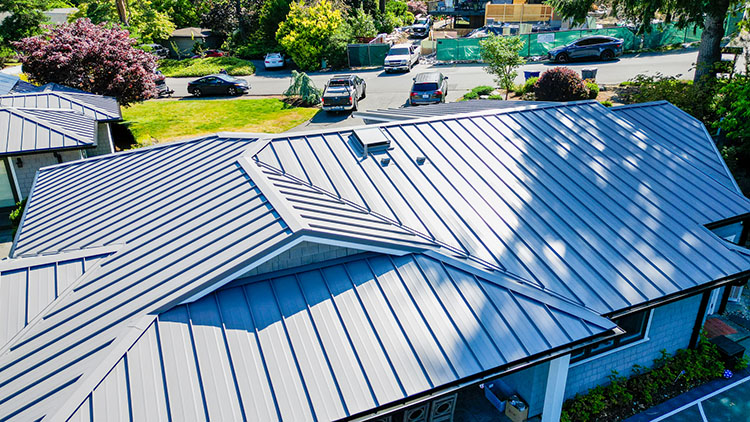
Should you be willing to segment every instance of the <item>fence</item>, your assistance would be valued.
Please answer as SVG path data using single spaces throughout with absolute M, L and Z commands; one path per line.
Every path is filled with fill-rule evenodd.
M 525 57 L 543 56 L 556 47 L 567 45 L 582 37 L 596 35 L 610 36 L 624 39 L 624 50 L 629 51 L 656 48 L 673 44 L 695 42 L 700 40 L 703 29 L 692 26 L 680 29 L 671 24 L 654 28 L 651 32 L 638 35 L 626 28 L 621 27 L 585 30 L 576 30 L 526 34 L 520 35 L 525 44 L 520 54 Z M 442 39 L 437 41 L 437 61 L 481 61 L 478 38 L 460 38 L 458 39 Z M 725 32 L 725 36 L 732 34 L 736 29 L 737 21 L 730 17 Z
M 387 55 L 390 48 L 390 44 L 382 44 L 375 43 L 371 44 L 349 44 L 347 48 L 349 67 L 383 66 L 385 58 Z

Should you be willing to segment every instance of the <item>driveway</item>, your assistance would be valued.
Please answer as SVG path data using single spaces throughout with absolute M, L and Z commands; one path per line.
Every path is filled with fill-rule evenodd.
M 380 68 L 339 72 L 356 74 L 367 82 L 367 98 L 359 104 L 360 110 L 369 110 L 399 107 L 405 104 L 413 78 L 417 73 L 429 71 L 440 71 L 449 78 L 449 85 L 447 101 L 455 101 L 472 88 L 481 85 L 494 85 L 493 79 L 484 69 L 483 64 L 430 64 L 425 63 L 417 65 L 410 73 L 387 74 Z M 626 56 L 611 62 L 582 62 L 570 64 L 567 66 L 578 71 L 584 68 L 594 67 L 598 68 L 597 82 L 604 84 L 615 84 L 630 79 L 639 74 L 654 74 L 659 73 L 672 76 L 681 75 L 685 78 L 692 78 L 693 73 L 692 69 L 697 57 L 697 50 L 690 49 L 661 53 L 646 53 Z M 251 76 L 243 77 L 251 84 L 251 90 L 245 98 L 256 96 L 279 96 L 289 87 L 291 70 L 264 70 L 262 62 L 256 61 L 257 73 Z M 310 121 L 293 130 L 312 130 L 324 127 L 344 127 L 361 125 L 363 120 L 352 118 L 349 113 L 337 114 L 328 114 L 320 112 Z M 187 83 L 196 78 L 167 78 L 167 84 L 174 90 L 177 97 L 187 96 Z M 523 82 L 523 71 L 543 71 L 557 65 L 541 62 L 528 64 L 520 68 L 516 83 Z M 326 82 L 336 72 L 315 72 L 309 74 L 317 87 L 323 87 Z
M 650 422 L 750 422 L 750 381 L 749 376 L 712 393 L 702 397 L 658 418 L 654 419 Z

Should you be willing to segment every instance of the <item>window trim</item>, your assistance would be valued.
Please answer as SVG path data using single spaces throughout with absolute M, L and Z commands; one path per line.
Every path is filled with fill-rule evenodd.
M 650 341 L 650 330 L 653 319 L 654 307 L 648 310 L 647 320 L 643 338 L 637 340 L 596 354 L 584 358 L 575 362 L 571 362 L 569 366 L 571 368 L 590 362 L 611 354 L 622 351 L 627 349 L 644 343 Z

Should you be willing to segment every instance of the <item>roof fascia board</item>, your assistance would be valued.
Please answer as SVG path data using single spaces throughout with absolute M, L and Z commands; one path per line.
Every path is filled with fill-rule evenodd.
M 268 200 L 275 210 L 282 218 L 292 231 L 296 233 L 308 227 L 303 221 L 279 195 L 276 190 L 266 178 L 260 169 L 257 163 L 245 156 L 241 156 L 237 161 L 239 165 L 261 192 Z
M 128 351 L 146 331 L 156 318 L 155 314 L 146 314 L 127 324 L 126 331 L 119 336 L 107 347 L 109 351 L 105 358 L 101 360 L 95 368 L 87 373 L 75 383 L 75 388 L 62 405 L 56 408 L 54 413 L 46 415 L 41 421 L 46 422 L 66 422 L 84 401 L 105 378 Z
M 390 403 L 385 404 L 370 410 L 362 412 L 337 420 L 337 422 L 360 422 L 369 420 L 375 417 L 393 412 L 403 408 L 429 400 L 442 395 L 451 393 L 463 388 L 477 385 L 502 375 L 508 375 L 571 353 L 576 350 L 598 342 L 607 340 L 625 334 L 621 328 L 617 327 L 611 330 L 604 331 L 584 339 L 562 346 L 507 364 L 494 368 L 486 370 L 474 375 L 460 379 Z
M 61 251 L 57 253 L 31 256 L 22 256 L 17 258 L 7 259 L 0 261 L 0 272 L 9 271 L 24 268 L 37 266 L 94 256 L 114 253 L 124 245 L 120 244 L 113 244 L 104 246 L 66 251 Z
M 20 151 L 0 152 L 0 157 L 21 156 L 28 156 L 36 154 L 47 153 L 59 152 L 64 151 L 70 151 L 96 148 L 96 144 L 95 144 L 80 145 L 69 147 L 38 149 L 31 151 Z M 78 159 L 73 161 L 79 161 Z

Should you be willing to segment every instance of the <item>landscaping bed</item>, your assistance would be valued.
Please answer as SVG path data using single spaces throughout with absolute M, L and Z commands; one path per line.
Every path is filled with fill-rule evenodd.
M 181 60 L 164 59 L 159 61 L 159 70 L 167 77 L 199 77 L 218 73 L 222 69 L 226 70 L 228 74 L 235 76 L 243 76 L 255 74 L 255 67 L 251 61 L 232 57 L 210 57 L 208 58 L 185 59 Z
M 310 119 L 319 109 L 313 108 L 293 107 L 278 99 L 233 99 L 231 100 L 156 100 L 134 105 L 123 110 L 124 123 L 130 130 L 138 146 L 189 138 L 221 131 L 233 131 L 279 133 L 290 129 Z
M 577 395 L 564 403 L 561 422 L 612 422 L 622 420 L 724 375 L 725 367 L 721 360 L 716 346 L 707 341 L 704 336 L 696 349 L 679 349 L 674 356 L 670 355 L 663 350 L 662 356 L 654 360 L 654 366 L 650 369 L 635 364 L 630 378 L 620 376 L 614 371 L 610 378 L 610 385 L 593 387 L 585 395 Z M 739 370 L 747 367 L 747 363 L 743 360 L 730 370 Z

